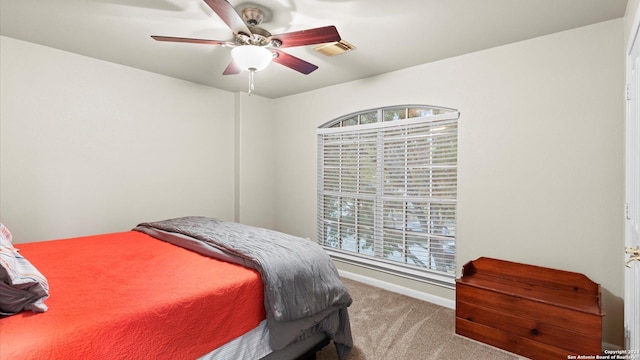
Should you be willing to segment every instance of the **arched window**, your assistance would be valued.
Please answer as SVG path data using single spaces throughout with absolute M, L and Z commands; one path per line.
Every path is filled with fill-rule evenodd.
M 455 269 L 457 182 L 457 125 L 459 113 L 453 109 L 421 105 L 405 105 L 368 110 L 337 118 L 318 128 L 318 241 L 331 255 L 344 261 L 446 286 L 455 285 Z

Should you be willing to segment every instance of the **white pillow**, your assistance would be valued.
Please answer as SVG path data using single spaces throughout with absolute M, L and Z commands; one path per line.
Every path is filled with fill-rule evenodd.
M 34 312 L 43 312 L 47 310 L 47 306 L 43 303 L 49 296 L 49 287 L 46 278 L 27 260 L 19 254 L 19 250 L 14 247 L 12 243 L 12 235 L 4 225 L 0 223 L 0 315 L 12 315 L 24 310 L 30 310 Z

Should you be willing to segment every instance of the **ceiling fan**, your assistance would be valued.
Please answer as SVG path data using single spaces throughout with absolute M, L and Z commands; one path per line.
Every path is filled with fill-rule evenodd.
M 259 26 L 263 21 L 265 12 L 259 5 L 249 4 L 238 13 L 234 7 L 226 0 L 203 0 L 222 20 L 233 32 L 234 36 L 232 41 L 226 41 L 160 36 L 153 35 L 152 38 L 159 41 L 206 44 L 231 47 L 232 61 L 224 71 L 223 75 L 239 74 L 243 69 L 251 72 L 250 91 L 253 86 L 253 73 L 267 67 L 271 61 L 278 63 L 306 75 L 316 70 L 317 66 L 285 52 L 279 49 L 285 48 L 327 43 L 339 42 L 341 38 L 335 26 L 328 26 L 274 35 Z

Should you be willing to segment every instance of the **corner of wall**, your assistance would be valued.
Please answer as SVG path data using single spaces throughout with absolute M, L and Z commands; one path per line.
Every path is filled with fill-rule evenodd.
M 241 156 L 241 130 L 242 108 L 242 93 L 237 91 L 234 95 L 234 147 L 233 151 L 234 161 L 234 182 L 233 180 L 234 187 L 233 192 L 234 190 L 234 222 L 240 222 L 240 198 L 241 194 L 240 179 L 241 173 L 240 168 Z

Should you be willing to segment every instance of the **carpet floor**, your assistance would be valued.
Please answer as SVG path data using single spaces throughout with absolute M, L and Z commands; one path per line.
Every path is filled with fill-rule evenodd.
M 455 334 L 455 311 L 451 309 L 368 285 L 348 279 L 342 278 L 354 300 L 349 310 L 354 346 L 348 360 L 416 360 L 439 359 L 510 360 L 521 359 L 521 357 Z M 334 344 L 330 344 L 317 354 L 317 360 L 337 360 Z

